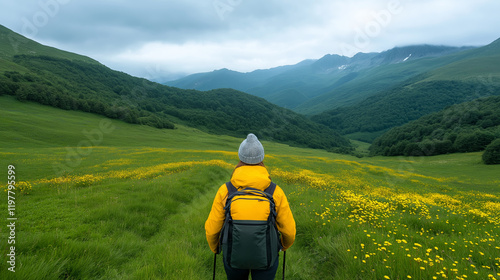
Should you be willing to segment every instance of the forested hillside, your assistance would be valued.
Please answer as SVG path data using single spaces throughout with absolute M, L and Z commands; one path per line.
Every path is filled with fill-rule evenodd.
M 0 71 L 0 95 L 11 95 L 22 101 L 31 101 L 68 110 L 77 110 L 94 113 L 132 123 L 153 126 L 159 128 L 174 128 L 176 123 L 192 126 L 211 133 L 244 136 L 249 132 L 255 133 L 263 139 L 272 140 L 295 145 L 345 152 L 350 151 L 350 142 L 334 131 L 322 125 L 315 123 L 300 115 L 272 104 L 260 98 L 231 89 L 224 89 L 208 91 L 185 90 L 166 86 L 110 69 L 90 59 L 76 55 L 68 56 L 66 52 L 59 56 L 59 50 L 47 47 L 35 43 L 31 43 L 16 51 L 0 50 L 3 55 L 2 59 L 6 62 Z M 2 27 L 0 34 L 5 38 L 20 36 Z M 4 44 L 0 46 L 5 49 L 13 48 L 13 45 Z M 24 37 L 25 42 L 32 42 Z
M 371 97 L 353 106 L 335 109 L 312 117 L 314 121 L 321 123 L 339 131 L 341 134 L 364 133 L 359 140 L 371 142 L 377 134 L 390 128 L 402 125 L 428 114 L 439 111 L 448 106 L 472 100 L 476 98 L 500 94 L 500 86 L 486 85 L 479 81 L 474 82 L 454 81 L 430 81 L 398 87 L 386 92 Z
M 370 151 L 372 155 L 397 156 L 395 155 L 418 156 L 425 155 L 425 156 L 458 152 L 473 152 L 482 150 L 495 139 L 500 137 L 500 96 L 493 96 L 485 98 L 481 98 L 468 102 L 455 105 L 439 112 L 428 115 L 407 124 L 403 126 L 394 128 L 375 140 L 371 146 Z

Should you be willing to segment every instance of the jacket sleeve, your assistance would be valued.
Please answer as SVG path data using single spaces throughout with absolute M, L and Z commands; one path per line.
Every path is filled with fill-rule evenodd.
M 211 211 L 205 224 L 206 237 L 211 250 L 215 253 L 217 253 L 217 248 L 219 244 L 219 234 L 222 228 L 225 218 L 224 208 L 227 195 L 227 189 L 225 184 L 219 188 L 212 205 Z
M 282 189 L 277 187 L 275 191 L 275 200 L 277 212 L 277 227 L 281 234 L 281 239 L 283 247 L 283 251 L 287 250 L 294 243 L 296 234 L 296 226 L 289 204 L 285 195 Z

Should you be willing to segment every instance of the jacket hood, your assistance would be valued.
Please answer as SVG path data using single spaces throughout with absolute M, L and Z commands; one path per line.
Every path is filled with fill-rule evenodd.
M 263 191 L 270 185 L 271 181 L 270 176 L 266 168 L 267 167 L 256 165 L 258 166 L 242 166 L 235 168 L 234 172 L 230 181 L 237 189 L 249 187 L 255 188 Z

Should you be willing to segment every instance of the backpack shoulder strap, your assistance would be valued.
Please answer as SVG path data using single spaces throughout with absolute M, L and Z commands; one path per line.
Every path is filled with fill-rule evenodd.
M 228 190 L 228 196 L 229 196 L 233 193 L 237 192 L 236 186 L 235 188 L 234 186 L 229 180 L 227 183 L 226 181 L 226 186 Z
M 272 198 L 274 192 L 276 188 L 276 184 L 273 182 L 271 182 L 268 188 L 265 189 L 264 192 L 269 194 Z
M 272 196 L 273 196 L 275 190 L 277 185 L 273 182 L 271 182 L 269 186 L 263 191 L 266 193 Z M 234 193 L 238 191 L 230 181 L 226 182 L 226 184 L 228 191 L 228 196 L 229 196 Z
M 277 215 L 275 206 L 275 202 L 273 196 L 275 190 L 277 185 L 273 182 L 271 182 L 268 188 L 267 187 L 264 191 L 268 196 L 268 197 L 270 204 L 270 211 L 269 219 L 272 219 L 274 223 L 275 218 Z
M 226 215 L 222 229 L 220 233 L 219 241 L 219 245 L 218 252 L 220 252 L 221 247 L 222 249 L 222 244 L 226 244 L 228 242 L 229 230 L 229 222 L 233 220 L 232 219 L 230 212 L 231 198 L 237 193 L 237 189 L 234 186 L 230 181 L 226 182 L 226 186 L 228 191 L 228 201 L 226 201 L 226 204 L 224 208 L 225 214 Z

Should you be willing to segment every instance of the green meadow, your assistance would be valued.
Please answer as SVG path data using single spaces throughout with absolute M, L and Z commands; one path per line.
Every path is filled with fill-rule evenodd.
M 237 150 L 242 139 L 227 136 L 207 134 L 195 129 L 179 126 L 174 130 L 163 130 L 121 122 L 86 113 L 62 110 L 31 103 L 21 103 L 10 97 L 0 97 L 0 185 L 2 194 L 0 200 L 0 279 L 208 279 L 212 278 L 213 256 L 205 240 L 204 224 L 217 189 L 230 178 L 231 172 L 238 161 Z M 287 194 L 297 225 L 296 243 L 287 251 L 286 279 L 500 279 L 500 165 L 487 166 L 481 163 L 481 153 L 454 154 L 428 157 L 369 157 L 359 158 L 263 141 L 266 152 L 265 162 L 273 179 Z M 8 166 L 15 172 L 15 188 L 8 198 Z M 217 256 L 217 279 L 225 279 L 221 256 Z M 15 246 L 15 272 L 10 271 L 9 256 L 11 246 Z M 16 218 L 14 236 L 15 244 L 8 244 L 12 233 L 8 226 L 12 217 Z M 15 201 L 14 215 L 9 215 L 8 199 Z M 276 278 L 282 277 L 281 264 Z M 360 144 L 359 152 L 367 148 Z

